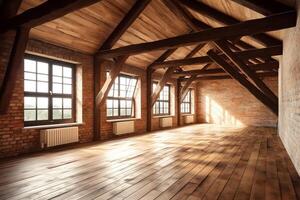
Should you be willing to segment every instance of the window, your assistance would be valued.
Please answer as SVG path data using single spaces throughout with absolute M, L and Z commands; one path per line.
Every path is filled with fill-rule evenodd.
M 107 103 L 107 117 L 110 118 L 127 118 L 134 117 L 134 107 L 135 103 L 134 98 L 134 93 L 136 88 L 137 80 L 135 77 L 133 77 L 126 75 L 121 75 L 116 78 L 114 83 L 109 92 L 108 95 L 106 103 Z
M 24 120 L 25 126 L 32 125 L 40 125 L 73 122 L 75 118 L 74 93 L 75 70 L 73 65 L 68 63 L 60 62 L 44 58 L 33 56 L 26 56 L 24 62 Z
M 186 114 L 190 114 L 191 112 L 191 91 L 190 89 L 184 98 L 181 104 L 181 113 Z
M 153 110 L 154 115 L 170 115 L 170 85 L 165 85 L 163 89 L 161 91 L 159 95 L 159 97 L 156 101 L 154 105 Z M 153 83 L 153 92 L 155 89 L 157 84 L 155 83 Z

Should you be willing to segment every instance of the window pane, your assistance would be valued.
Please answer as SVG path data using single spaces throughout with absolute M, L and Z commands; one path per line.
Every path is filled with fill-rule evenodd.
M 126 106 L 126 101 L 124 100 L 120 100 L 120 108 L 125 108 Z
M 120 115 L 122 116 L 126 116 L 126 109 L 120 109 Z
M 72 69 L 68 67 L 63 67 L 63 76 L 66 77 L 70 77 L 71 79 L 72 75 Z
M 118 113 L 118 109 L 113 109 L 113 116 L 118 116 L 119 114 Z
M 27 121 L 32 121 L 36 120 L 36 111 L 34 110 L 24 110 L 24 120 Z
M 48 64 L 48 63 L 41 62 L 37 62 L 37 72 L 43 74 L 48 74 L 48 69 L 49 71 L 48 66 L 49 68 Z
M 52 71 L 53 75 L 58 76 L 62 76 L 62 67 L 58 65 L 53 65 L 53 70 L 52 68 L 53 73 Z
M 36 80 L 36 74 L 35 73 L 25 72 L 24 75 L 24 79 L 29 80 Z
M 72 94 L 72 86 L 70 85 L 63 85 L 63 93 L 66 94 Z
M 30 108 L 34 108 L 35 110 L 36 106 L 36 97 L 24 97 L 24 108 L 28 108 L 26 109 Z
M 24 61 L 24 71 L 31 72 L 36 72 L 36 62 L 32 60 L 26 59 Z
M 126 111 L 126 115 L 129 116 L 131 116 L 131 109 L 127 109 Z
M 72 117 L 72 110 L 70 109 L 64 109 L 63 118 L 66 119 L 71 119 Z
M 41 81 L 48 82 L 48 75 L 46 75 L 38 74 L 37 76 L 37 80 Z
M 48 110 L 38 110 L 37 112 L 38 118 L 37 116 L 37 120 L 48 120 Z
M 113 101 L 111 100 L 107 100 L 107 108 L 113 108 Z
M 52 103 L 53 108 L 62 108 L 62 98 L 53 98 Z
M 63 80 L 65 84 L 72 84 L 72 79 L 70 78 L 64 78 Z
M 45 108 L 43 109 L 48 108 L 48 98 L 46 97 L 38 97 L 37 100 L 37 108 L 40 109 Z
M 36 81 L 31 81 L 25 80 L 24 83 L 24 90 L 28 92 L 36 92 Z
M 66 108 L 72 108 L 72 99 L 70 98 L 64 98 L 63 101 L 63 107 Z
M 56 83 L 62 83 L 62 77 L 57 76 L 53 76 L 52 79 L 53 82 Z
M 48 85 L 48 83 L 46 82 L 37 82 L 37 87 L 38 85 L 37 91 L 43 93 L 48 93 L 48 88 L 49 90 Z
M 53 93 L 60 94 L 62 93 L 62 84 L 53 83 L 53 89 L 52 87 Z
M 60 109 L 54 109 L 53 112 L 53 118 L 54 120 L 61 119 L 62 119 L 62 110 Z
M 112 109 L 107 109 L 107 116 L 112 116 Z

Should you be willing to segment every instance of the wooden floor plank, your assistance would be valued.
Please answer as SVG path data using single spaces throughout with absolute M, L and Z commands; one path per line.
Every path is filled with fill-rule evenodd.
M 275 129 L 269 128 L 257 128 L 251 127 L 245 128 L 225 127 L 214 125 L 204 124 L 202 125 L 194 125 L 170 130 L 166 130 L 144 135 L 101 143 L 95 143 L 74 148 L 34 154 L 13 159 L 0 161 L 0 199 L 10 199 L 14 200 L 23 199 L 54 199 L 58 200 L 73 199 L 80 199 L 84 200 L 93 199 L 103 200 L 107 199 L 148 200 L 156 199 L 165 200 L 206 199 L 210 200 L 219 199 L 262 199 L 273 200 L 288 199 L 299 199 L 300 191 L 300 179 L 277 134 Z

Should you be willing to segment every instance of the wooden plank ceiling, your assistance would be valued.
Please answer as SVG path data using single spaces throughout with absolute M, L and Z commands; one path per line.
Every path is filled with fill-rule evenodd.
M 63 17 L 34 28 L 30 31 L 30 38 L 44 41 L 53 44 L 75 50 L 83 53 L 94 54 L 126 14 L 135 2 L 134 0 L 104 0 L 86 8 L 74 12 Z M 113 48 L 146 42 L 154 41 L 181 35 L 191 32 L 191 28 L 184 22 L 176 17 L 165 5 L 161 0 L 153 0 L 143 12 L 116 44 Z M 202 2 L 239 20 L 243 21 L 262 17 L 263 16 L 234 2 L 229 0 L 220 0 L 216 1 L 202 0 Z M 162 51 L 154 51 L 154 52 L 131 56 L 125 63 L 145 69 L 150 64 L 164 52 Z M 182 47 L 175 51 L 167 60 L 180 59 L 184 58 L 195 46 Z M 24 0 L 21 6 L 19 13 L 46 1 L 42 0 Z M 204 22 L 214 27 L 219 27 L 224 25 L 201 15 L 191 10 L 194 16 Z M 212 47 L 208 44 L 198 53 L 192 57 L 204 55 Z M 282 39 L 282 30 L 270 33 L 274 37 Z M 187 70 L 202 68 L 203 65 L 186 66 L 182 69 Z M 243 39 L 258 47 L 261 47 L 248 37 L 244 37 Z M 291 0 L 290 5 L 294 1 Z

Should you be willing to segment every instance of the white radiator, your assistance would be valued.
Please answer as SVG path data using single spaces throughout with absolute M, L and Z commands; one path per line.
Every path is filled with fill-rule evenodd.
M 125 121 L 121 122 L 117 122 L 113 123 L 113 133 L 116 135 L 120 135 L 129 133 L 133 133 L 134 131 L 134 121 Z
M 41 130 L 40 135 L 41 146 L 42 148 L 47 147 L 51 147 L 65 144 L 79 142 L 78 127 L 66 127 L 68 128 L 63 128 L 49 129 Z
M 167 117 L 169 118 L 160 118 L 160 127 L 164 128 L 168 127 L 172 127 L 173 122 L 173 118 L 171 117 Z
M 194 116 L 192 115 L 187 115 L 189 116 L 185 116 L 184 119 L 185 124 L 189 124 L 194 123 Z

